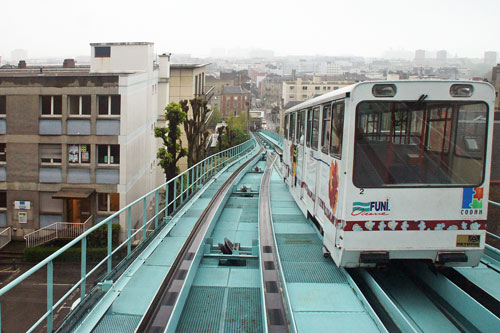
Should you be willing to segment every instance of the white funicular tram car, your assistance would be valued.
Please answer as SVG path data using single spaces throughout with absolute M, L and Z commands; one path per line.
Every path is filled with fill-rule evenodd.
M 302 211 L 314 220 L 324 235 L 324 246 L 338 266 L 348 267 L 371 266 L 397 259 L 419 259 L 449 266 L 476 266 L 483 252 L 485 241 L 494 109 L 494 89 L 489 83 L 469 81 L 379 81 L 360 83 L 322 95 L 302 103 L 286 111 L 284 121 L 283 171 L 291 192 Z

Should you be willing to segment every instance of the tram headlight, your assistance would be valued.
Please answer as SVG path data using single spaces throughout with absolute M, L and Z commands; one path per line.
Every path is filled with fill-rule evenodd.
M 393 84 L 377 84 L 373 86 L 372 90 L 372 94 L 376 97 L 394 97 L 396 94 L 397 90 L 395 85 Z
M 471 97 L 473 92 L 473 88 L 472 85 L 466 84 L 455 84 L 451 86 L 450 91 L 450 95 L 453 97 Z

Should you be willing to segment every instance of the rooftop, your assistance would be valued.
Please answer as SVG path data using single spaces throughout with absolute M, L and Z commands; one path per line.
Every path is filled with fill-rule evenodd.
M 203 67 L 210 65 L 210 63 L 207 63 L 203 64 L 171 64 L 170 67 L 172 69 L 193 69 Z
M 91 46 L 118 46 L 137 45 L 154 45 L 154 43 L 150 42 L 102 42 L 98 43 L 90 43 Z
M 222 92 L 222 94 L 250 94 L 250 91 L 244 89 L 240 86 L 224 86 Z

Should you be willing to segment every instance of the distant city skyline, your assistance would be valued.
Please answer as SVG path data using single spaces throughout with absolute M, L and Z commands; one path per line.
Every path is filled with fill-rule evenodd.
M 447 50 L 449 57 L 482 58 L 485 51 L 500 51 L 500 42 L 494 32 L 499 30 L 500 26 L 497 16 L 500 11 L 500 1 L 479 0 L 472 4 L 464 0 L 422 1 L 416 2 L 389 0 L 381 3 L 366 0 L 342 1 L 310 0 L 307 4 L 297 1 L 272 1 L 256 0 L 241 9 L 233 1 L 225 0 L 206 2 L 191 0 L 168 2 L 142 1 L 139 6 L 135 1 L 100 1 L 90 0 L 78 6 L 69 7 L 67 2 L 60 0 L 51 1 L 50 6 L 42 2 L 26 0 L 20 9 L 19 3 L 11 1 L 2 4 L 2 9 L 0 54 L 4 60 L 10 59 L 10 52 L 16 49 L 26 49 L 30 58 L 87 56 L 90 42 L 125 41 L 154 41 L 156 53 L 168 52 L 186 54 L 198 57 L 207 57 L 213 49 L 243 49 L 270 50 L 277 56 L 304 55 L 381 57 L 390 50 L 410 52 L 420 49 L 434 51 Z

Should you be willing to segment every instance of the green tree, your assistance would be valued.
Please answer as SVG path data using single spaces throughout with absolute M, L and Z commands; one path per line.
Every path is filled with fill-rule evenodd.
M 222 115 L 220 111 L 217 107 L 213 107 L 211 116 L 210 117 L 207 124 L 207 128 L 211 128 L 211 129 L 216 127 L 216 125 L 222 121 Z
M 207 101 L 201 98 L 195 98 L 188 101 L 184 100 L 180 102 L 183 111 L 187 114 L 189 113 L 189 109 L 188 102 L 191 106 L 192 114 L 185 119 L 184 124 L 184 128 L 188 143 L 188 168 L 194 165 L 199 161 L 203 159 L 206 155 L 206 147 L 208 138 L 210 133 L 206 129 L 207 124 L 206 122 L 206 118 L 210 110 L 207 105 Z
M 186 114 L 179 103 L 171 102 L 165 109 L 165 118 L 167 123 L 167 127 L 155 127 L 155 137 L 160 138 L 163 142 L 163 147 L 159 148 L 157 155 L 159 161 L 158 165 L 161 166 L 164 171 L 167 181 L 173 178 L 178 174 L 179 170 L 177 163 L 181 158 L 187 155 L 187 151 L 182 145 L 180 125 L 186 120 Z M 169 194 L 168 203 L 173 199 L 173 181 L 169 186 Z
M 228 125 L 225 128 L 225 133 L 220 136 L 219 144 L 223 145 L 221 146 L 219 145 L 219 151 L 238 145 L 248 140 L 249 136 L 246 130 L 247 123 L 245 114 L 243 112 L 238 116 L 234 117 L 230 117 L 226 120 Z

